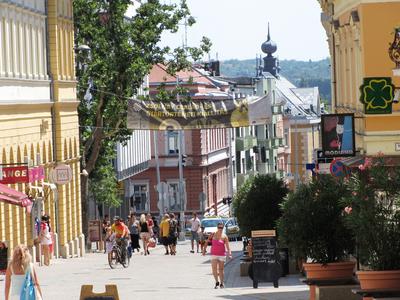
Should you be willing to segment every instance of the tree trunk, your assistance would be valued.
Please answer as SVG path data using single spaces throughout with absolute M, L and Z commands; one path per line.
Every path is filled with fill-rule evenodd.
M 90 244 L 89 243 L 88 221 L 89 205 L 88 185 L 89 183 L 88 176 L 82 176 L 81 179 L 81 196 L 82 216 L 82 230 L 86 240 L 86 245 Z

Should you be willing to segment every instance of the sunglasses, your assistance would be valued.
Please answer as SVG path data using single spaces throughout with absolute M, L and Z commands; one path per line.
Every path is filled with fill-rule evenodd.
M 219 229 L 223 229 L 223 227 L 218 226 L 217 228 Z

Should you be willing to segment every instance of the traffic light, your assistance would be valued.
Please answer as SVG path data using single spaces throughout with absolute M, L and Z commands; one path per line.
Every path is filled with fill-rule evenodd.
M 182 166 L 186 166 L 186 163 L 187 155 L 182 155 L 181 160 Z
M 226 204 L 230 205 L 232 201 L 232 198 L 230 197 L 224 197 L 222 200 L 224 205 L 225 204 Z

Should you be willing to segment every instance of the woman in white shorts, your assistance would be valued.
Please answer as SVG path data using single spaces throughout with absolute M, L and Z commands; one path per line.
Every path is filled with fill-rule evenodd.
M 224 266 L 226 259 L 227 253 L 229 258 L 232 258 L 232 256 L 229 244 L 229 240 L 227 236 L 223 233 L 224 225 L 222 222 L 217 224 L 217 228 L 218 228 L 216 232 L 210 236 L 211 242 L 211 257 L 212 271 L 215 281 L 215 289 L 219 288 L 224 288 Z M 206 246 L 203 251 L 203 255 L 206 250 Z

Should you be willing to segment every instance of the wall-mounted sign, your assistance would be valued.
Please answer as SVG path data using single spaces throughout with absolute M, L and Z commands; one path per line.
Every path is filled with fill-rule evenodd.
M 323 156 L 328 158 L 331 157 L 336 157 L 355 156 L 355 147 L 354 124 L 354 114 L 328 114 L 321 116 L 322 134 L 322 146 Z
M 28 172 L 29 176 L 29 182 L 33 182 L 39 180 L 43 180 L 45 176 L 44 168 L 40 166 L 37 167 L 31 168 L 30 168 Z
M 360 91 L 361 93 L 360 100 L 364 105 L 365 114 L 392 114 L 392 105 L 395 94 L 395 87 L 392 83 L 392 79 L 389 77 L 374 77 L 372 78 L 364 78 L 364 82 L 362 86 L 361 84 Z
M 400 143 L 395 143 L 395 151 L 400 151 Z
M 57 166 L 49 172 L 49 179 L 50 181 L 60 185 L 69 183 L 72 179 L 72 171 L 69 165 L 62 164 Z
M 26 166 L 16 166 L 14 167 L 3 167 L 2 170 L 2 178 L 0 181 L 0 183 L 7 184 L 24 183 L 28 183 L 29 181 L 29 176 L 28 167 Z

